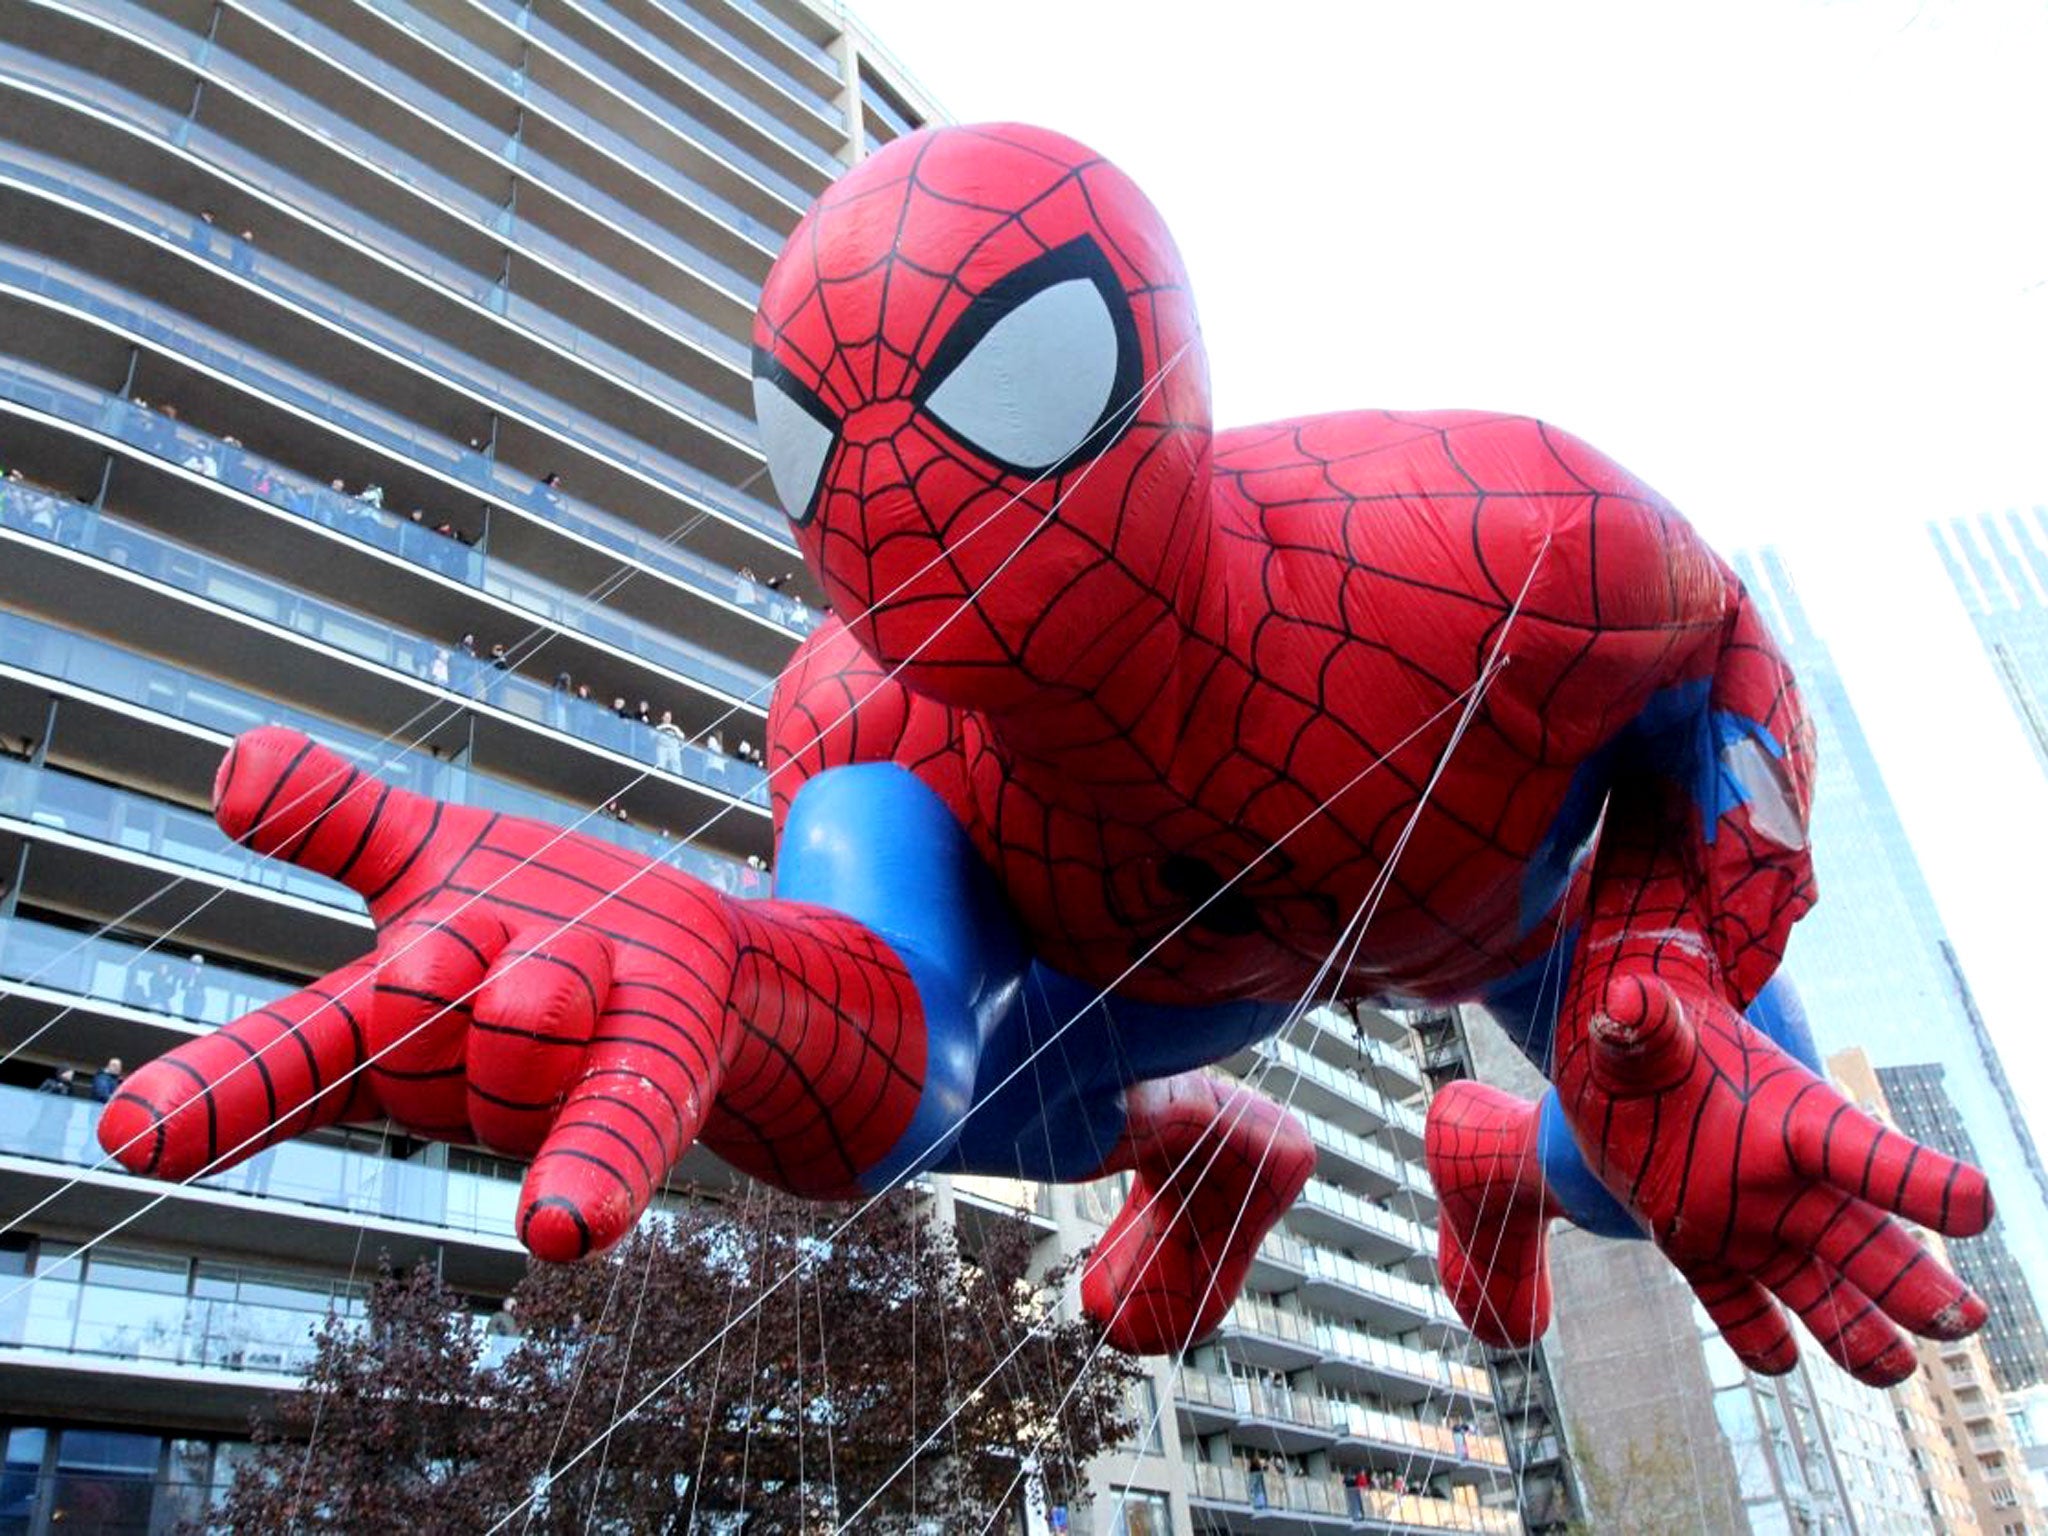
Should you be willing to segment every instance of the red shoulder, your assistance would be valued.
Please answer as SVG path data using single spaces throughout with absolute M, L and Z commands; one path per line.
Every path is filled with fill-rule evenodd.
M 916 773 L 954 807 L 965 803 L 959 719 L 948 707 L 914 694 L 855 642 L 838 618 L 830 618 L 804 641 L 781 672 L 770 704 L 766 756 L 778 836 L 790 802 L 805 781 L 828 768 L 866 762 L 896 762 Z

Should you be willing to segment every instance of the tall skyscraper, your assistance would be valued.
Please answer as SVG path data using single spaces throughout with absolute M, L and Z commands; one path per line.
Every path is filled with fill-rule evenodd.
M 2033 1295 L 1997 1227 L 1979 1239 L 1949 1244 L 1963 1274 L 1985 1299 L 1992 1313 L 1982 1336 L 1993 1373 L 2002 1388 L 2011 1391 L 2048 1381 L 2048 1332 L 2033 1304 Z M 1939 1063 L 1877 1068 L 1885 1098 L 1901 1129 L 1926 1145 L 1967 1161 L 1977 1161 L 1973 1137 L 1945 1087 L 1946 1069 Z
M 1930 529 L 1937 551 L 1979 635 L 1996 674 L 2019 719 L 2042 771 L 2048 774 L 2048 507 L 1951 519 Z
M 1994 1186 L 2001 1214 L 1995 1231 L 2026 1278 L 2017 1292 L 2040 1314 L 2048 1289 L 2048 1176 L 1951 946 L 1934 900 L 1829 649 L 1808 620 L 1791 577 L 1774 550 L 1734 561 L 1791 660 L 1820 740 L 1811 836 L 1821 901 L 1795 928 L 1785 963 L 1804 1000 L 1816 1040 L 1825 1053 L 1861 1046 L 1879 1068 L 1941 1063 L 1945 1087 Z M 1974 1283 L 1981 1238 L 1953 1244 L 1958 1264 Z

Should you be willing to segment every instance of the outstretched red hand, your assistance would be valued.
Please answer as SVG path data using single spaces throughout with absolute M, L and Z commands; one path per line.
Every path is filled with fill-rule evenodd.
M 520 1197 L 518 1233 L 538 1256 L 571 1260 L 624 1234 L 681 1151 L 696 1137 L 719 1086 L 736 947 L 720 895 L 698 880 L 595 839 L 480 810 L 438 803 L 368 778 L 300 734 L 270 727 L 241 737 L 222 765 L 215 783 L 216 817 L 235 840 L 346 883 L 364 897 L 378 930 L 376 950 L 295 994 L 149 1063 L 131 1076 L 99 1122 L 101 1143 L 131 1170 L 176 1179 L 230 1164 L 322 1124 L 387 1116 L 420 1136 L 470 1141 L 534 1160 Z
M 1985 1304 L 1929 1254 L 1894 1215 L 1952 1237 L 1978 1234 L 1992 1219 L 1991 1196 L 1982 1174 L 1880 1125 L 1743 1018 L 1707 906 L 1714 897 L 1700 867 L 1705 845 L 1688 822 L 1690 807 L 1673 784 L 1648 778 L 1617 786 L 1598 837 L 1586 920 L 1558 1030 L 1553 1075 L 1562 1111 L 1589 1166 L 1680 1270 L 1736 1354 L 1754 1369 L 1782 1373 L 1797 1356 L 1781 1304 L 1799 1315 L 1830 1356 L 1863 1381 L 1886 1386 L 1912 1373 L 1915 1357 L 1894 1323 L 1931 1338 L 1957 1338 L 1982 1324 Z
M 1600 983 L 1599 1002 L 1563 1044 L 1555 1077 L 1564 1111 L 1593 1168 L 1683 1274 L 1736 1354 L 1751 1368 L 1774 1373 L 1790 1369 L 1798 1351 L 1780 1304 L 1798 1314 L 1826 1352 L 1859 1380 L 1889 1386 L 1913 1373 L 1915 1357 L 1896 1324 L 1929 1338 L 1959 1338 L 1984 1322 L 1985 1304 L 1931 1255 L 1894 1216 L 1950 1236 L 1974 1236 L 1992 1219 L 1991 1195 L 1981 1173 L 1883 1127 L 1748 1023 L 1721 994 L 1700 954 L 1667 937 L 1655 965 L 1618 964 Z

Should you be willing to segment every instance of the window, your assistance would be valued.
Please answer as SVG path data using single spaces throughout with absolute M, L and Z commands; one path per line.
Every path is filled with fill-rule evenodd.
M 1113 1536 L 1171 1536 L 1172 1528 L 1168 1500 L 1159 1493 L 1132 1491 L 1123 1495 L 1111 1528 Z
M 51 1487 L 49 1519 L 53 1529 L 94 1531 L 109 1536 L 140 1536 L 147 1532 L 162 1442 L 157 1436 L 104 1430 L 70 1429 L 59 1436 L 56 1474 Z

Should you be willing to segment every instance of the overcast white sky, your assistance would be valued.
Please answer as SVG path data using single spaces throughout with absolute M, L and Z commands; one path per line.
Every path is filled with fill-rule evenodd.
M 2033 1125 L 2048 1147 L 2048 791 L 1921 529 L 1927 519 L 2048 501 L 2048 6 L 2011 0 L 1841 3 L 1461 3 L 1445 0 L 1175 5 L 1066 0 L 980 6 L 953 0 L 857 0 L 856 12 L 956 119 L 1040 121 L 1106 152 L 1146 187 L 1176 233 L 1201 302 L 1220 424 L 1365 405 L 1498 407 L 1539 414 L 1590 439 L 1672 497 L 1722 549 L 1773 541 L 1786 550 L 1816 623 L 1830 639 Z

